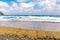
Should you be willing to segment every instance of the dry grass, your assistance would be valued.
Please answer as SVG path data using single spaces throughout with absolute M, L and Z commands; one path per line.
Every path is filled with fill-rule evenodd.
M 44 38 L 42 37 L 47 38 L 45 37 L 52 38 L 60 38 L 60 32 L 52 32 L 44 31 L 32 30 L 27 30 L 23 29 L 13 28 L 4 27 L 0 27 L 0 35 L 16 35 L 20 37 L 26 37 L 24 36 L 31 38 Z

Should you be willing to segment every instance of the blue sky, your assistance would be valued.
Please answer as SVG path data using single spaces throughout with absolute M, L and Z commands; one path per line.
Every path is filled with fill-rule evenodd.
M 1 11 L 6 15 L 60 15 L 60 0 L 0 0 L 0 11 Z
M 8 2 L 15 1 L 17 0 L 0 0 L 1 1 Z

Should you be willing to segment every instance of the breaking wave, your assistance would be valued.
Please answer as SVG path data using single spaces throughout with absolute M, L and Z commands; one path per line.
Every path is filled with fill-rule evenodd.
M 49 21 L 56 22 L 60 22 L 60 18 L 59 17 L 55 17 L 45 16 L 0 16 L 0 21 L 8 21 L 6 20 L 13 21 L 11 20 L 16 21 Z

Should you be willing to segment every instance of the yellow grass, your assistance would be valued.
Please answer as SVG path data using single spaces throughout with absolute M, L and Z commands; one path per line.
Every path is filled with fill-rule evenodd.
M 51 32 L 45 31 L 33 30 L 27 30 L 23 29 L 13 28 L 4 27 L 0 27 L 0 35 L 16 35 L 20 37 L 22 37 L 26 36 L 32 38 L 39 38 L 37 37 L 43 38 L 44 36 L 44 38 L 48 37 L 53 38 L 60 38 L 60 32 Z

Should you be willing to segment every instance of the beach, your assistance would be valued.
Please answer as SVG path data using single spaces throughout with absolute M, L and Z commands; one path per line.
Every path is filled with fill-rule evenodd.
M 46 21 L 48 22 L 44 21 L 0 21 L 0 26 L 4 26 L 8 27 L 17 28 L 27 29 L 34 30 L 39 30 L 52 31 L 60 31 L 60 22 L 50 22 Z
M 59 25 L 60 27 L 60 22 L 50 22 L 46 21 L 48 22 L 44 21 L 0 21 L 0 40 L 3 40 L 1 39 L 6 40 L 59 40 L 60 38 L 60 28 Z
M 53 31 L 48 31 L 36 30 L 30 30 L 18 28 L 13 28 L 2 26 L 0 26 L 0 40 L 3 40 L 1 39 L 6 40 L 59 40 L 60 38 L 60 32 L 53 32 L 55 31 L 51 32 Z
M 50 18 L 23 18 L 19 19 L 19 18 L 14 19 L 16 18 L 12 18 L 10 19 L 1 19 L 0 22 L 0 39 L 1 39 L 5 40 L 3 39 L 10 40 L 59 40 L 60 38 L 60 19 L 57 18 L 56 21 L 54 17 L 54 19 Z

